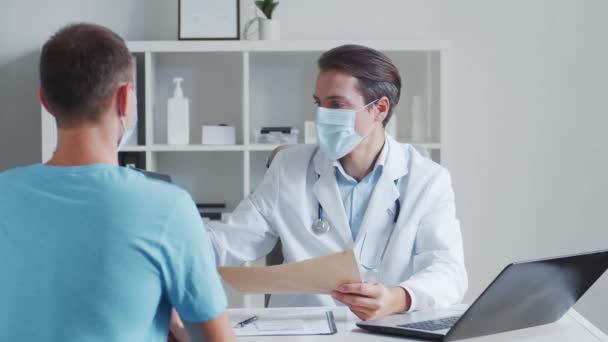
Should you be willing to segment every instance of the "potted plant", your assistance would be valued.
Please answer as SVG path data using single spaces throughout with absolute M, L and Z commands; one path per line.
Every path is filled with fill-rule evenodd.
M 258 17 L 259 31 L 259 40 L 280 40 L 280 24 L 279 20 L 273 18 L 273 13 L 279 3 L 273 0 L 259 0 L 254 2 L 259 10 L 263 13 L 264 17 Z

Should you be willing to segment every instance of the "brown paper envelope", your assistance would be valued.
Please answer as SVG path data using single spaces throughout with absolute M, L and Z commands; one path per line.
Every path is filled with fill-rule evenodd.
M 239 292 L 249 294 L 296 294 L 307 293 L 322 294 L 329 293 L 344 283 L 360 283 L 361 279 L 356 259 L 352 250 L 348 250 L 339 253 L 328 255 L 293 263 L 266 267 L 219 267 L 218 270 L 223 279 Z

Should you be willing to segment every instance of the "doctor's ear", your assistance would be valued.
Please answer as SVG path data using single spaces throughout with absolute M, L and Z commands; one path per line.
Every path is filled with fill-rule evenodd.
M 387 116 L 390 109 L 390 103 L 389 99 L 385 96 L 383 96 L 373 105 L 375 109 L 374 121 L 384 122 L 384 121 Z

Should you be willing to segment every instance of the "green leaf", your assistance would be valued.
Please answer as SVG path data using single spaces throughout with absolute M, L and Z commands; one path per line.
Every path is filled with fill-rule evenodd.
M 256 1 L 255 0 L 255 5 L 263 12 L 264 12 L 265 2 L 266 1 L 260 0 Z
M 274 2 L 274 0 L 256 0 L 258 1 L 254 1 L 256 6 L 264 15 L 267 19 L 272 19 L 272 15 L 274 10 L 278 4 L 278 2 Z
M 268 16 L 267 14 L 268 19 L 272 19 L 272 15 L 274 11 L 279 4 L 279 2 L 275 2 L 270 4 L 270 7 L 268 11 Z
M 266 18 L 270 19 L 272 16 L 272 12 L 274 8 L 275 7 L 276 7 L 275 3 L 272 2 L 275 0 L 256 0 L 255 3 L 256 7 L 260 9 Z

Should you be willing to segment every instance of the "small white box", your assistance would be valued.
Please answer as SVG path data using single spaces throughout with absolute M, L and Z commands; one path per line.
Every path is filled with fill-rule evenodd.
M 236 145 L 236 135 L 234 126 L 218 125 L 202 125 L 202 144 L 209 145 Z

